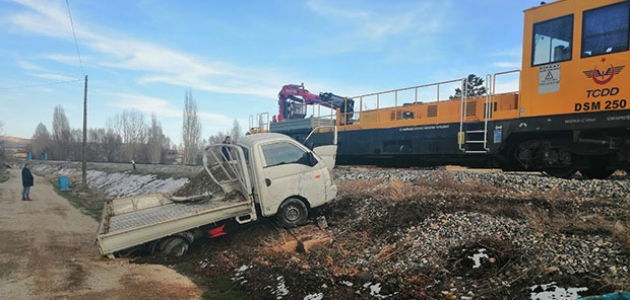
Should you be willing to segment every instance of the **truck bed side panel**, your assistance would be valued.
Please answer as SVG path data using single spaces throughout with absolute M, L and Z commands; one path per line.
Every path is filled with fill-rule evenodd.
M 109 215 L 104 218 L 105 222 L 100 226 L 97 240 L 102 254 L 108 254 L 158 239 L 163 237 L 227 219 L 250 214 L 252 202 L 244 198 L 237 198 L 232 200 L 222 201 L 202 201 L 190 203 L 178 203 L 169 201 L 162 205 L 128 212 L 117 215 Z M 128 201 L 124 199 L 116 199 L 119 200 Z

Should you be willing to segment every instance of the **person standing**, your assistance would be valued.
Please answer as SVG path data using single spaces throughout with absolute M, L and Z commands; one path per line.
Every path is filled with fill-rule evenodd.
M 28 164 L 25 164 L 22 170 L 22 181 L 23 187 L 22 200 L 25 201 L 31 201 L 29 194 L 31 186 L 35 185 L 34 184 L 34 179 L 32 174 L 29 168 L 28 169 Z
M 223 161 L 228 161 L 232 160 L 231 158 L 230 151 L 229 147 L 224 147 L 226 146 L 222 147 L 222 151 Z M 232 144 L 230 136 L 226 136 L 222 144 Z

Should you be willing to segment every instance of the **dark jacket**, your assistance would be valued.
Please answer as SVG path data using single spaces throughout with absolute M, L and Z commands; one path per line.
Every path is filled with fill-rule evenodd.
M 229 147 L 223 146 L 225 147 L 222 147 L 222 157 L 224 161 L 228 161 L 232 160 L 230 153 L 230 151 Z M 221 144 L 232 144 L 230 143 L 225 141 Z
M 34 185 L 34 179 L 32 174 L 30 170 L 26 167 L 25 166 L 22 170 L 22 182 L 24 187 L 29 187 Z

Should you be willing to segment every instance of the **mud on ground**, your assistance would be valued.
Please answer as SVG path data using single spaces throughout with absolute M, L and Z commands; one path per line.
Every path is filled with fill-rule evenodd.
M 327 217 L 328 228 L 323 232 L 313 224 L 290 231 L 278 228 L 272 220 L 264 220 L 255 226 L 245 226 L 232 234 L 194 245 L 189 255 L 178 260 L 156 256 L 141 258 L 135 261 L 190 266 L 185 273 L 197 278 L 205 278 L 205 287 L 218 293 L 240 290 L 251 299 L 528 299 L 535 285 L 556 282 L 560 286 L 589 288 L 582 295 L 600 294 L 620 290 L 630 291 L 630 230 L 630 199 L 628 195 L 628 177 L 621 173 L 607 181 L 587 181 L 578 177 L 572 180 L 552 179 L 536 174 L 463 175 L 445 170 L 420 171 L 409 178 L 408 173 L 415 171 L 377 170 L 378 176 L 358 168 L 335 169 L 339 193 L 338 199 L 316 213 Z M 219 286 L 212 278 L 230 278 L 228 287 Z

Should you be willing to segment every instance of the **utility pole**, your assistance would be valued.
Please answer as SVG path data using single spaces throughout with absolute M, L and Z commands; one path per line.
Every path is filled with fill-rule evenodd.
M 87 176 L 86 172 L 87 162 L 86 148 L 87 140 L 87 97 L 88 81 L 88 77 L 89 76 L 85 75 L 84 91 L 84 95 L 83 126 L 83 131 L 82 154 L 82 189 L 87 191 Z

